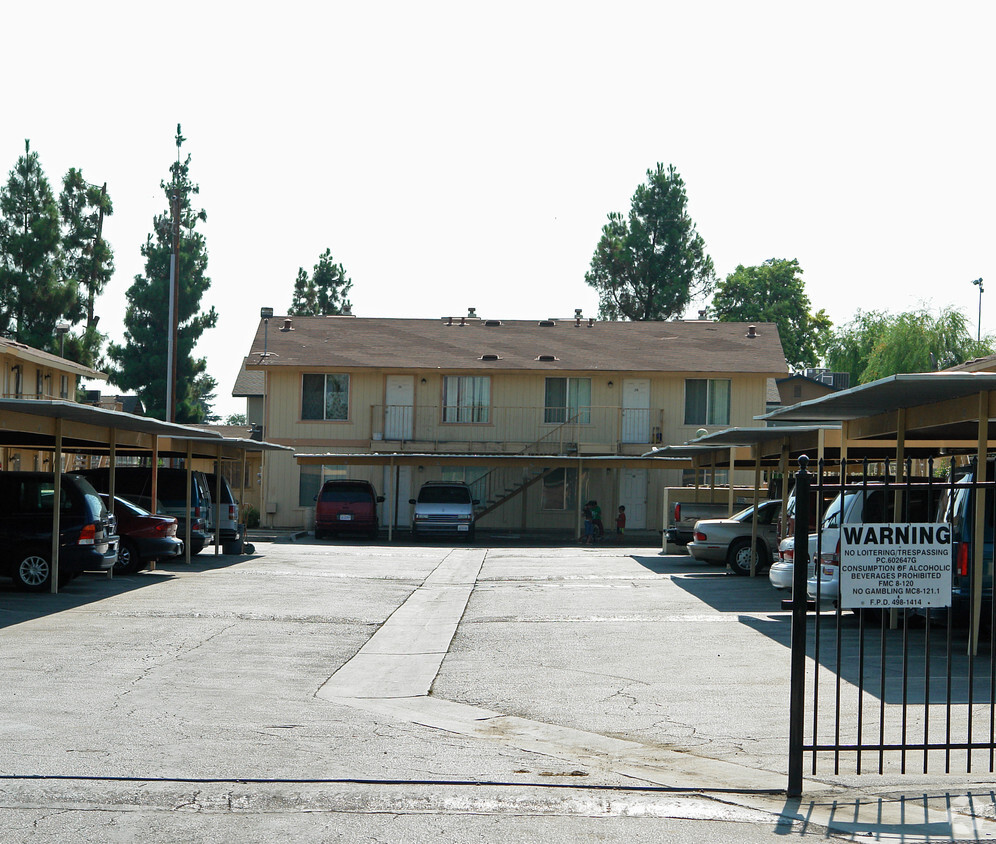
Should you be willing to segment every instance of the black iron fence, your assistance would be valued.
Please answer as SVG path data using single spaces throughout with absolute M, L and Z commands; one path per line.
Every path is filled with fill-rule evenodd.
M 951 459 L 922 461 L 920 475 L 913 474 L 913 465 L 821 462 L 813 473 L 803 457 L 796 478 L 797 509 L 794 560 L 789 793 L 800 794 L 806 762 L 813 775 L 832 767 L 833 773 L 971 772 L 996 769 L 996 603 L 993 599 L 994 462 L 989 460 L 983 475 L 975 461 L 959 464 Z M 810 501 L 820 506 L 815 534 L 807 530 Z

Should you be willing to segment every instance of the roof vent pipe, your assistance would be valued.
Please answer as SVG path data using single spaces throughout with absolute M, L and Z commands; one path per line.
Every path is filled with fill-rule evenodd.
M 448 317 L 447 318 L 446 326 L 452 326 L 453 322 L 453 320 L 452 316 Z
M 476 319 L 477 317 L 476 312 L 476 308 L 470 306 L 468 309 L 468 315 L 467 315 L 469 319 Z
M 460 324 L 461 326 L 465 326 L 466 324 L 466 319 L 465 317 L 461 317 L 460 320 Z
M 283 326 L 281 329 L 283 331 L 289 331 L 293 330 L 292 323 L 292 318 L 285 318 Z
M 707 318 L 707 310 L 705 309 L 700 309 L 698 312 L 698 319 L 701 320 L 706 320 Z
M 594 322 L 594 318 L 590 317 L 588 319 L 588 326 L 589 328 L 593 327 Z
M 752 339 L 757 338 L 756 326 L 752 324 L 748 326 L 748 329 L 746 337 Z

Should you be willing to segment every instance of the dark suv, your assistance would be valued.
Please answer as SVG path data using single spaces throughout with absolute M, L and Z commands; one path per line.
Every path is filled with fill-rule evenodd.
M 0 572 L 13 579 L 18 587 L 32 591 L 47 591 L 51 590 L 53 508 L 55 497 L 55 477 L 52 472 L 0 472 Z M 61 480 L 60 519 L 59 582 L 63 584 L 84 571 L 107 570 L 114 566 L 117 556 L 118 542 L 114 522 L 93 486 L 77 474 L 63 474 Z
M 327 535 L 334 535 L 340 532 L 362 532 L 375 539 L 379 530 L 377 504 L 384 501 L 384 496 L 377 496 L 374 488 L 369 481 L 343 479 L 326 481 L 316 498 L 315 517 L 315 538 L 320 539 Z

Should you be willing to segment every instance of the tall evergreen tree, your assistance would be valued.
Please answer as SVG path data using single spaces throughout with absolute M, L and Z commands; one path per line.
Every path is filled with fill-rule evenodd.
M 293 299 L 288 314 L 303 316 L 317 316 L 341 314 L 351 308 L 351 303 L 346 297 L 352 286 L 352 280 L 346 277 L 343 265 L 334 261 L 331 250 L 327 248 L 320 256 L 310 278 L 303 268 L 299 268 L 295 282 Z
M 704 242 L 687 212 L 687 198 L 684 182 L 674 167 L 658 163 L 656 169 L 647 171 L 647 182 L 638 186 L 632 198 L 629 219 L 618 213 L 610 213 L 585 278 L 586 283 L 597 290 L 599 297 L 599 316 L 605 319 L 663 320 L 681 315 L 695 296 L 710 293 L 715 277 L 712 259 L 706 254 Z
M 172 217 L 169 208 L 153 219 L 153 229 L 140 249 L 145 261 L 145 274 L 136 276 L 126 295 L 125 340 L 123 344 L 110 344 L 108 355 L 114 365 L 110 373 L 112 382 L 123 389 L 135 391 L 141 398 L 150 416 L 167 420 L 166 396 L 169 373 L 168 356 L 171 242 L 173 235 Z M 199 187 L 190 178 L 190 154 L 181 162 L 178 152 L 184 140 L 178 124 L 176 138 L 179 160 L 170 166 L 171 180 L 160 182 L 169 206 L 176 206 L 179 219 L 179 290 L 175 422 L 200 422 L 210 413 L 210 389 L 205 390 L 206 359 L 193 356 L 194 347 L 205 330 L 216 326 L 217 314 L 213 307 L 203 313 L 199 302 L 210 286 L 207 270 L 208 257 L 205 238 L 197 229 L 197 224 L 206 221 L 206 212 L 193 207 L 191 198 L 199 193 Z
M 61 271 L 60 226 L 58 206 L 36 152 L 31 151 L 30 142 L 25 140 L 25 154 L 18 158 L 5 186 L 0 189 L 0 333 L 39 349 L 56 350 L 55 323 L 71 310 L 77 300 L 75 286 L 64 281 Z
M 64 177 L 59 202 L 62 221 L 63 275 L 65 281 L 77 288 L 77 303 L 66 316 L 78 330 L 66 337 L 65 351 L 66 357 L 92 367 L 98 367 L 101 347 L 106 337 L 96 329 L 100 318 L 95 312 L 95 302 L 114 272 L 113 252 L 102 235 L 103 219 L 113 213 L 113 207 L 105 185 L 101 187 L 86 182 L 80 169 L 71 168 Z

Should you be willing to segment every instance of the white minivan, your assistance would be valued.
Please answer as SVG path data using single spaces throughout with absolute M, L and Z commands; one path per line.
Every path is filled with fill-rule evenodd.
M 430 481 L 423 484 L 416 499 L 410 499 L 410 503 L 414 505 L 412 524 L 412 535 L 416 538 L 429 535 L 454 535 L 473 539 L 475 534 L 475 521 L 474 507 L 480 502 L 472 498 L 469 486 L 463 482 Z
M 852 486 L 836 497 L 825 512 L 820 531 L 820 560 L 816 560 L 818 533 L 809 534 L 809 564 L 807 590 L 810 598 L 816 599 L 818 585 L 820 602 L 836 605 L 839 594 L 840 552 L 840 528 L 842 524 L 910 522 L 928 522 L 933 520 L 933 513 L 944 486 L 938 482 L 931 491 L 927 486 L 884 485 Z M 903 500 L 902 512 L 896 514 L 895 509 L 896 491 L 901 491 Z

